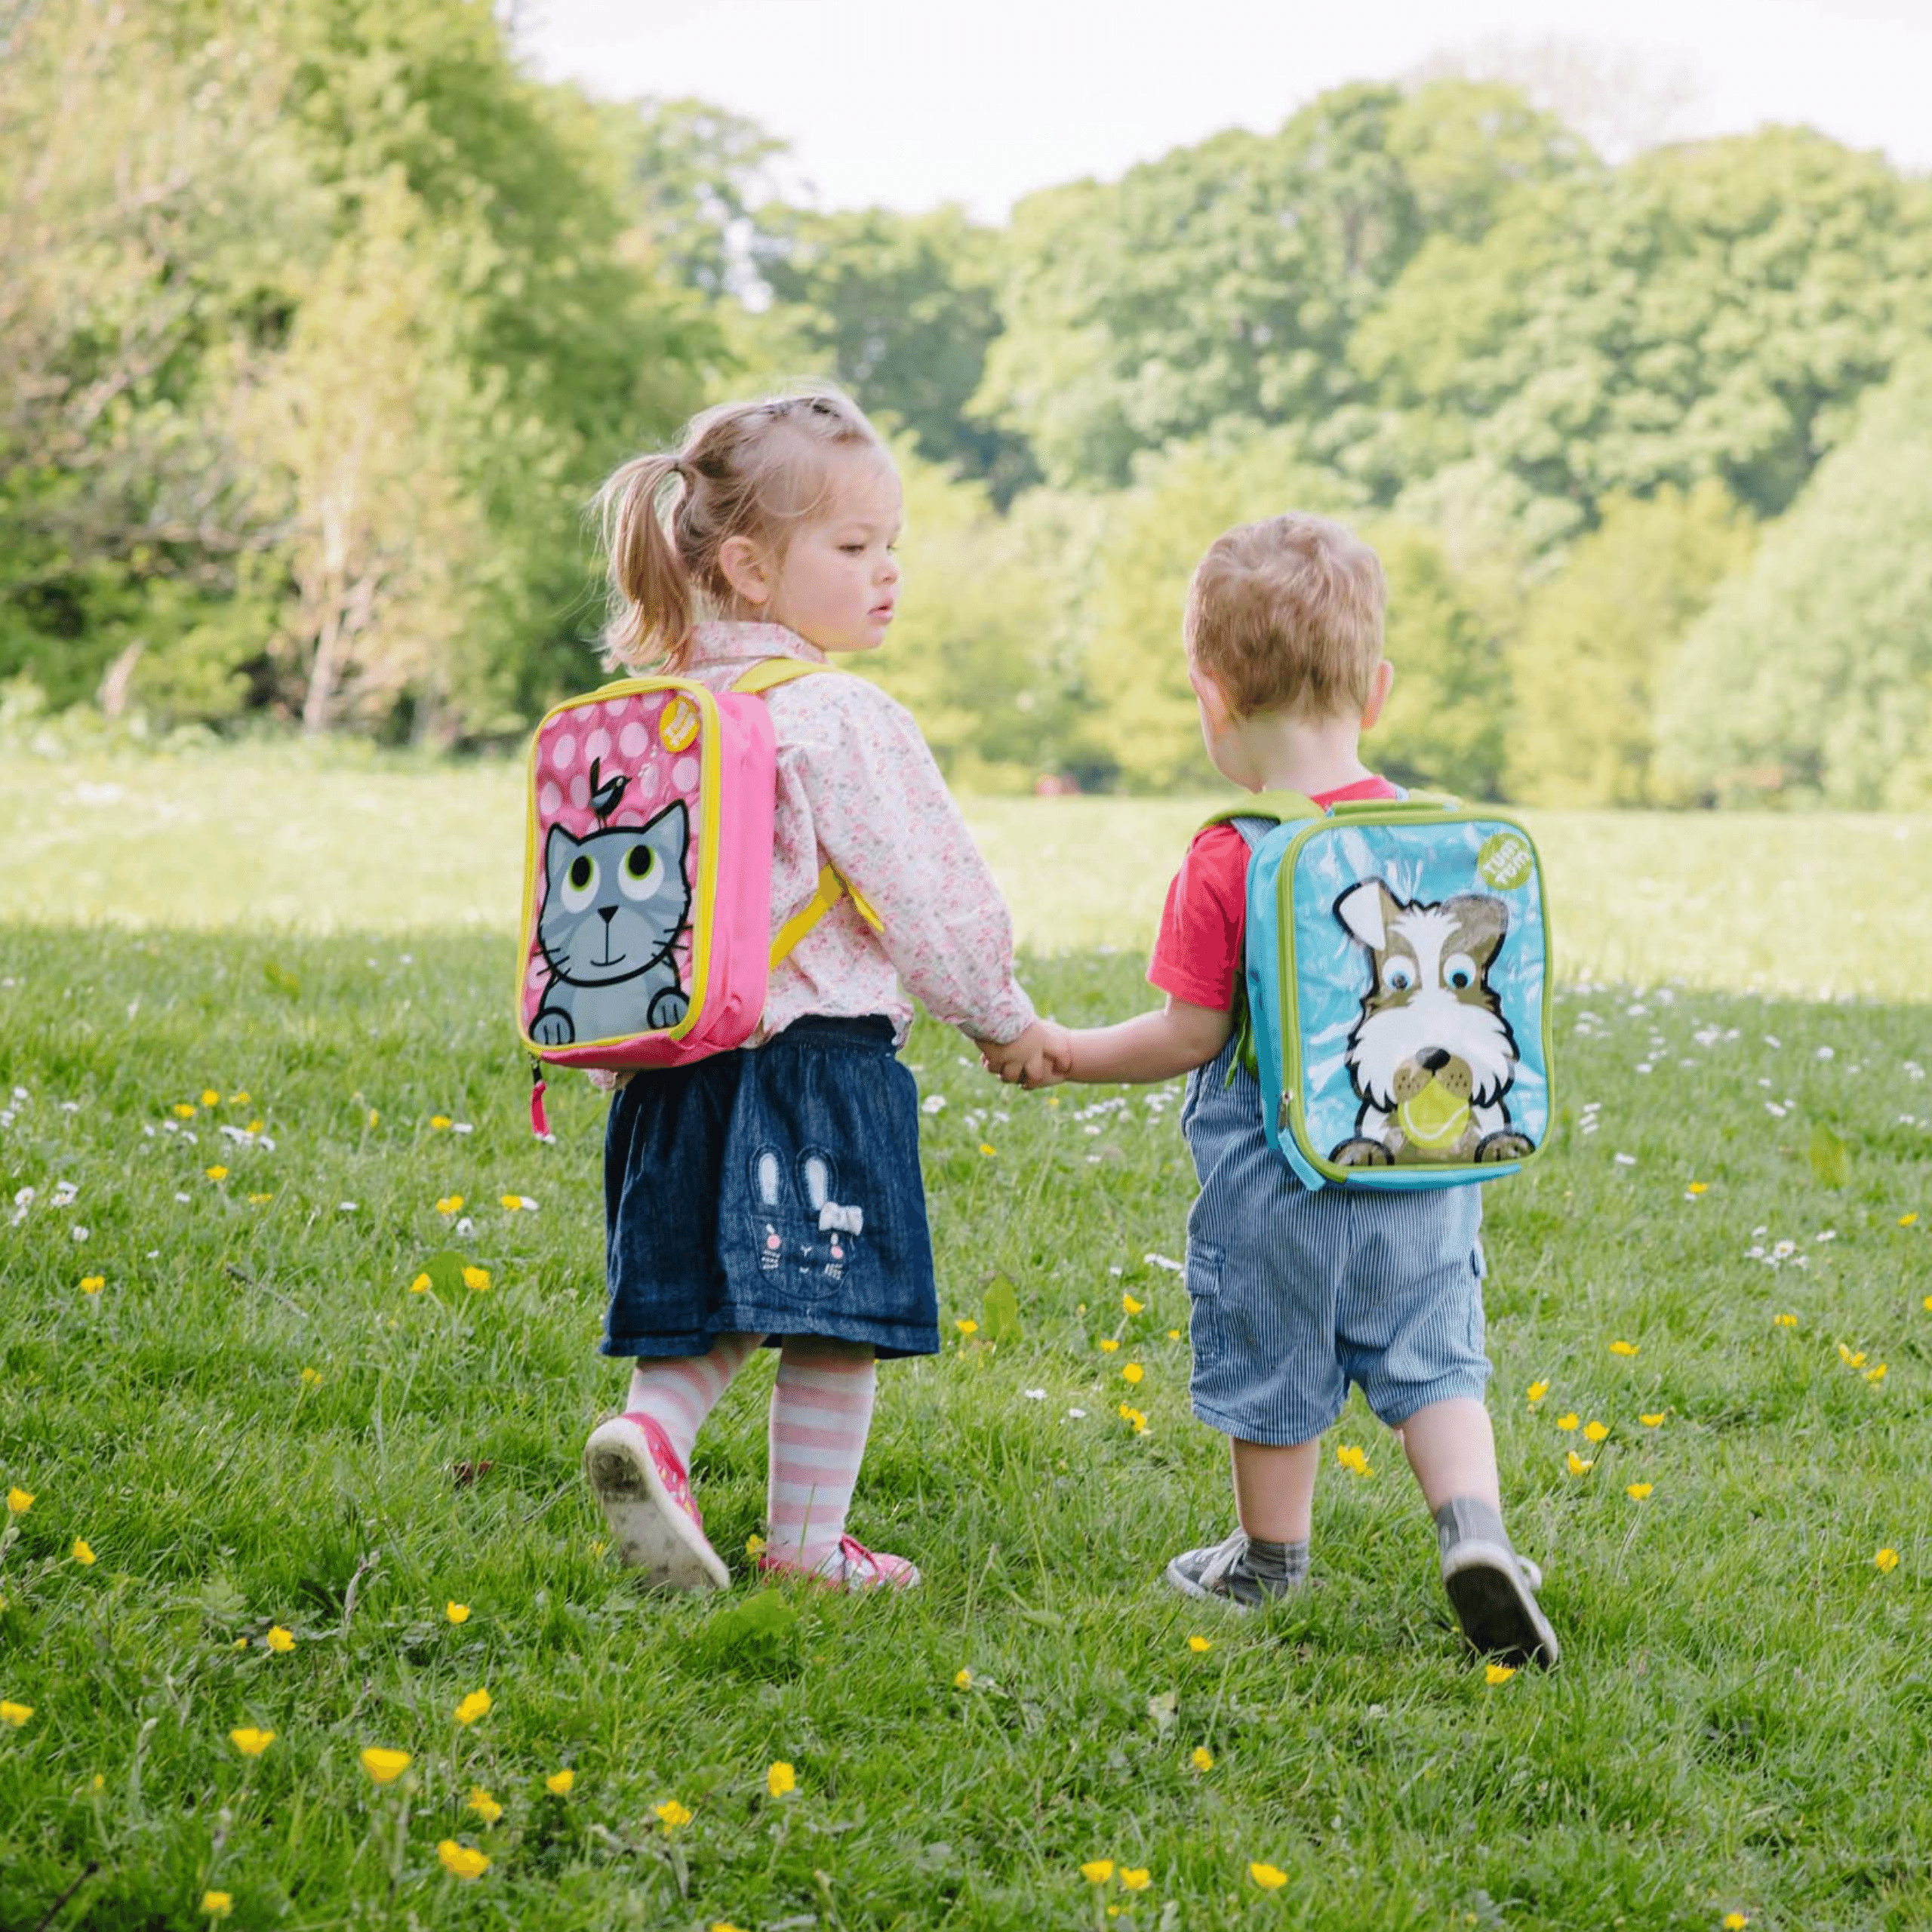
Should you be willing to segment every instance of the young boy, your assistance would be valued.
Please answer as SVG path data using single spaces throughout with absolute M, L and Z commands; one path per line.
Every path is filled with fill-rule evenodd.
M 1098 1030 L 1059 1031 L 1048 1051 L 1051 1071 L 990 1063 L 1010 1080 L 1149 1082 L 1189 1073 L 1181 1120 L 1201 1189 L 1189 1217 L 1186 1258 L 1195 1414 L 1230 1438 L 1237 1527 L 1222 1543 L 1176 1555 L 1166 1578 L 1186 1594 L 1252 1609 L 1306 1579 L 1319 1438 L 1340 1417 L 1351 1380 L 1400 1438 L 1437 1525 L 1443 1580 L 1464 1633 L 1479 1652 L 1553 1664 L 1559 1647 L 1534 1595 L 1540 1575 L 1514 1552 L 1502 1523 L 1492 1431 L 1484 1405 L 1480 1189 L 1473 1185 L 1410 1192 L 1308 1191 L 1266 1141 L 1257 1078 L 1237 1065 L 1232 1009 L 1242 974 L 1247 846 L 1236 828 L 1222 823 L 1197 833 L 1170 888 L 1147 977 L 1167 996 L 1164 1009 Z M 1321 804 L 1398 795 L 1361 761 L 1358 740 L 1382 713 L 1394 676 L 1381 648 L 1386 581 L 1375 553 L 1336 522 L 1292 513 L 1229 531 L 1212 545 L 1192 577 L 1184 621 L 1189 674 L 1209 756 L 1220 773 L 1245 789 L 1301 792 Z

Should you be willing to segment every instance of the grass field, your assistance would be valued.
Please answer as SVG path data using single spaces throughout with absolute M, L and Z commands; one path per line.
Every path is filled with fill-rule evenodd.
M 254 932 L 491 934 L 514 929 L 522 854 L 519 771 L 508 763 L 435 766 L 289 745 L 170 754 L 48 737 L 0 745 L 0 917 L 57 924 Z M 1558 918 L 1559 968 L 1570 978 L 1837 998 L 1922 998 L 1932 948 L 1932 823 L 1897 816 L 1531 813 Z M 989 799 L 968 801 L 968 814 L 1012 905 L 1022 945 L 1054 955 L 1103 946 L 1143 952 L 1189 830 L 1232 795 L 1189 800 Z
M 129 791 L 51 854 L 20 761 L 0 774 L 0 1489 L 14 1492 L 0 1558 L 0 1927 L 195 1927 L 224 1893 L 235 1926 L 789 1927 L 1571 1927 L 1849 1928 L 1932 1926 L 1927 1390 L 1932 1364 L 1932 1009 L 1909 1003 L 1915 937 L 1860 952 L 1817 931 L 1915 932 L 1928 895 L 1840 906 L 1818 881 L 1877 876 L 1884 825 L 1700 822 L 1697 845 L 1610 820 L 1544 827 L 1558 877 L 1584 847 L 1654 853 L 1657 897 L 1731 891 L 1757 937 L 1701 974 L 1887 988 L 1892 999 L 1817 1003 L 1697 989 L 1697 962 L 1646 955 L 1644 992 L 1573 983 L 1559 1008 L 1561 1136 L 1545 1165 L 1488 1196 L 1492 1404 L 1516 1540 L 1544 1564 L 1564 1665 L 1492 1685 L 1463 1653 L 1433 1576 L 1432 1534 L 1392 1442 L 1356 1403 L 1334 1441 L 1366 1451 L 1366 1476 L 1330 1465 L 1316 1503 L 1316 1589 L 1252 1622 L 1183 1603 L 1159 1581 L 1167 1555 L 1226 1526 L 1222 1445 L 1188 1417 L 1180 1251 L 1189 1186 L 1171 1089 L 1016 1095 L 986 1083 L 959 1041 L 922 1023 L 906 1052 L 932 1102 L 924 1140 L 948 1346 L 937 1359 L 887 1366 L 854 1527 L 925 1567 L 928 1588 L 890 1603 L 795 1592 L 654 1601 L 611 1564 L 576 1457 L 623 1378 L 594 1353 L 601 1309 L 598 1102 L 586 1086 L 553 1091 L 554 1146 L 529 1139 L 525 1075 L 503 1031 L 502 774 L 304 769 L 293 755 L 77 780 Z M 1041 1003 L 1078 1023 L 1140 1004 L 1138 918 L 1187 808 L 1072 807 L 1060 875 L 1131 879 L 1091 911 L 1123 947 L 1034 962 Z M 709 1526 L 743 1579 L 762 1506 L 765 1361 L 725 1398 L 694 1466 Z M 1039 878 L 1050 805 L 986 808 L 977 821 L 997 863 Z M 356 848 L 300 832 L 306 797 L 369 797 Z M 410 1754 L 395 1783 L 378 1787 L 358 1758 L 371 1746 Z M 442 1844 L 489 1858 L 474 1880 L 445 1869 Z M 1795 875 L 1814 916 L 1769 917 Z

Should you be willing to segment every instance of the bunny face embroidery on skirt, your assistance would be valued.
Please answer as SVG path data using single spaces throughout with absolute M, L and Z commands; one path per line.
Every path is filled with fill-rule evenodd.
M 800 1154 L 792 1174 L 778 1151 L 765 1146 L 752 1157 L 749 1180 L 753 1204 L 748 1217 L 758 1269 L 780 1291 L 804 1300 L 819 1300 L 838 1292 L 860 1256 L 864 1211 L 860 1206 L 841 1203 L 834 1198 L 837 1169 L 829 1152 L 810 1147 Z

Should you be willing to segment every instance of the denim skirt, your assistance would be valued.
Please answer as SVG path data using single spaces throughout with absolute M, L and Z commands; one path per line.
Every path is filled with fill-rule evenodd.
M 676 1357 L 706 1353 L 723 1333 L 821 1336 L 872 1345 L 881 1358 L 937 1352 L 936 1287 L 918 1154 L 917 1084 L 897 1058 L 889 1020 L 869 1018 L 802 1018 L 756 1049 L 738 1049 L 681 1067 L 639 1072 L 615 1095 L 607 1124 L 605 1152 L 608 1306 L 601 1352 L 617 1357 Z

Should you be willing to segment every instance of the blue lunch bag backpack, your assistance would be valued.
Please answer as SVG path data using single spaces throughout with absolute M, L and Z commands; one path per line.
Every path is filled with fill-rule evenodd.
M 1551 949 L 1543 878 L 1534 843 L 1521 824 L 1497 811 L 1467 809 L 1441 794 L 1342 802 L 1325 811 L 1301 794 L 1266 793 L 1208 822 L 1232 823 L 1247 842 L 1244 981 L 1247 1016 L 1268 1140 L 1307 1186 L 1428 1187 L 1484 1181 L 1515 1172 L 1545 1145 L 1553 1118 L 1548 986 Z

